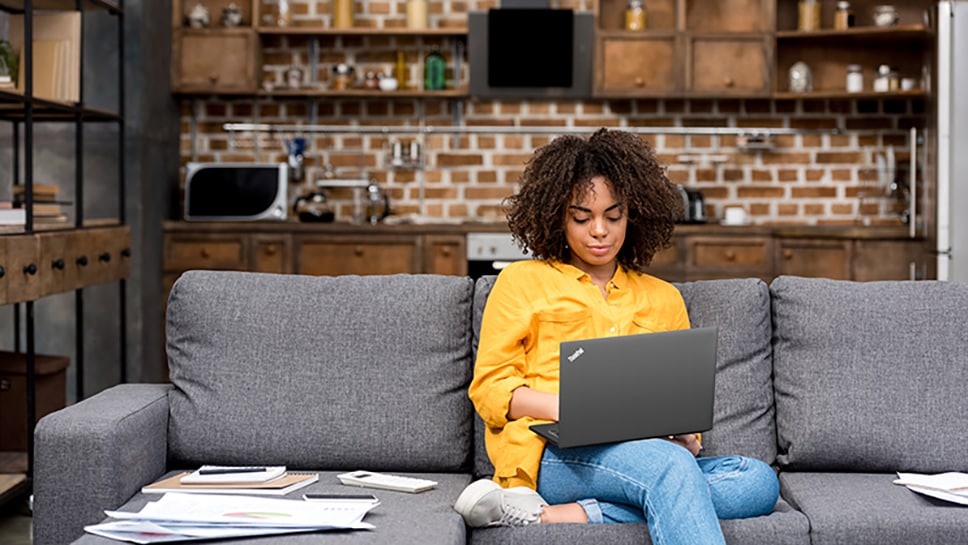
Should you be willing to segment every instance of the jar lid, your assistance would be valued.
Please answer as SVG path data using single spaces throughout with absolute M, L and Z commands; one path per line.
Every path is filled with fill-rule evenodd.
M 862 71 L 862 66 L 858 64 L 851 64 L 847 66 L 847 70 L 852 72 L 857 71 Z
M 350 65 L 343 63 L 333 66 L 333 72 L 338 75 L 349 75 L 354 72 L 354 68 Z
M 840 10 L 845 10 L 849 8 L 850 6 L 850 2 L 848 1 L 838 1 L 837 4 L 837 8 Z
M 878 73 L 883 74 L 887 74 L 891 72 L 891 68 L 889 65 L 883 64 L 878 67 Z

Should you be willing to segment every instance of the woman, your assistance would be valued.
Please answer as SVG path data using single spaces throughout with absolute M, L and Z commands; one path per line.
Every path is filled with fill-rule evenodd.
M 486 425 L 486 447 L 496 472 L 493 479 L 471 483 L 454 505 L 471 527 L 562 522 L 595 523 L 646 522 L 655 545 L 725 543 L 717 519 L 757 516 L 771 513 L 780 490 L 774 471 L 764 462 L 744 457 L 700 457 L 700 437 L 688 435 L 564 449 L 547 444 L 529 429 L 530 424 L 558 420 L 558 344 L 564 340 L 689 328 L 689 320 L 682 297 L 675 286 L 644 273 L 655 253 L 668 245 L 675 223 L 683 211 L 682 200 L 647 144 L 632 133 L 601 129 L 586 139 L 563 135 L 535 152 L 525 168 L 519 193 L 507 200 L 509 228 L 517 241 L 538 259 L 513 263 L 498 275 L 484 311 L 478 354 L 469 395 Z

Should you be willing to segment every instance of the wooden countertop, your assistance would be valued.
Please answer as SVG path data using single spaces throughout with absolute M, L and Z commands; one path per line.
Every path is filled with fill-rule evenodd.
M 190 234 L 195 233 L 246 233 L 251 232 L 356 234 L 360 235 L 375 234 L 465 234 L 475 232 L 507 233 L 507 226 L 502 222 L 422 223 L 398 223 L 352 224 L 343 222 L 323 223 L 307 223 L 295 221 L 271 222 L 202 222 L 164 221 L 163 228 L 166 233 Z M 714 223 L 701 224 L 683 224 L 676 227 L 676 234 L 703 236 L 768 236 L 776 238 L 812 238 L 894 240 L 910 238 L 908 225 L 882 225 L 872 226 L 850 225 L 755 225 L 731 226 Z

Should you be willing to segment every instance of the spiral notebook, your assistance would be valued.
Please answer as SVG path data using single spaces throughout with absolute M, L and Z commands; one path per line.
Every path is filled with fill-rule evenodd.
M 243 495 L 285 495 L 318 481 L 318 474 L 313 472 L 287 472 L 283 477 L 262 483 L 228 484 L 185 484 L 180 482 L 182 478 L 192 473 L 190 472 L 182 472 L 143 487 L 141 492 L 146 494 L 175 492 L 176 493 L 236 494 Z

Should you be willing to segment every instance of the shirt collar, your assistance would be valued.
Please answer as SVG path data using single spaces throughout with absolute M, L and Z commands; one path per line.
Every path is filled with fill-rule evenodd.
M 552 261 L 551 265 L 557 268 L 568 276 L 578 280 L 585 276 L 589 276 L 585 272 L 571 264 L 559 261 Z M 620 263 L 610 281 L 610 283 L 615 289 L 622 290 L 627 287 L 629 275 L 627 271 Z

